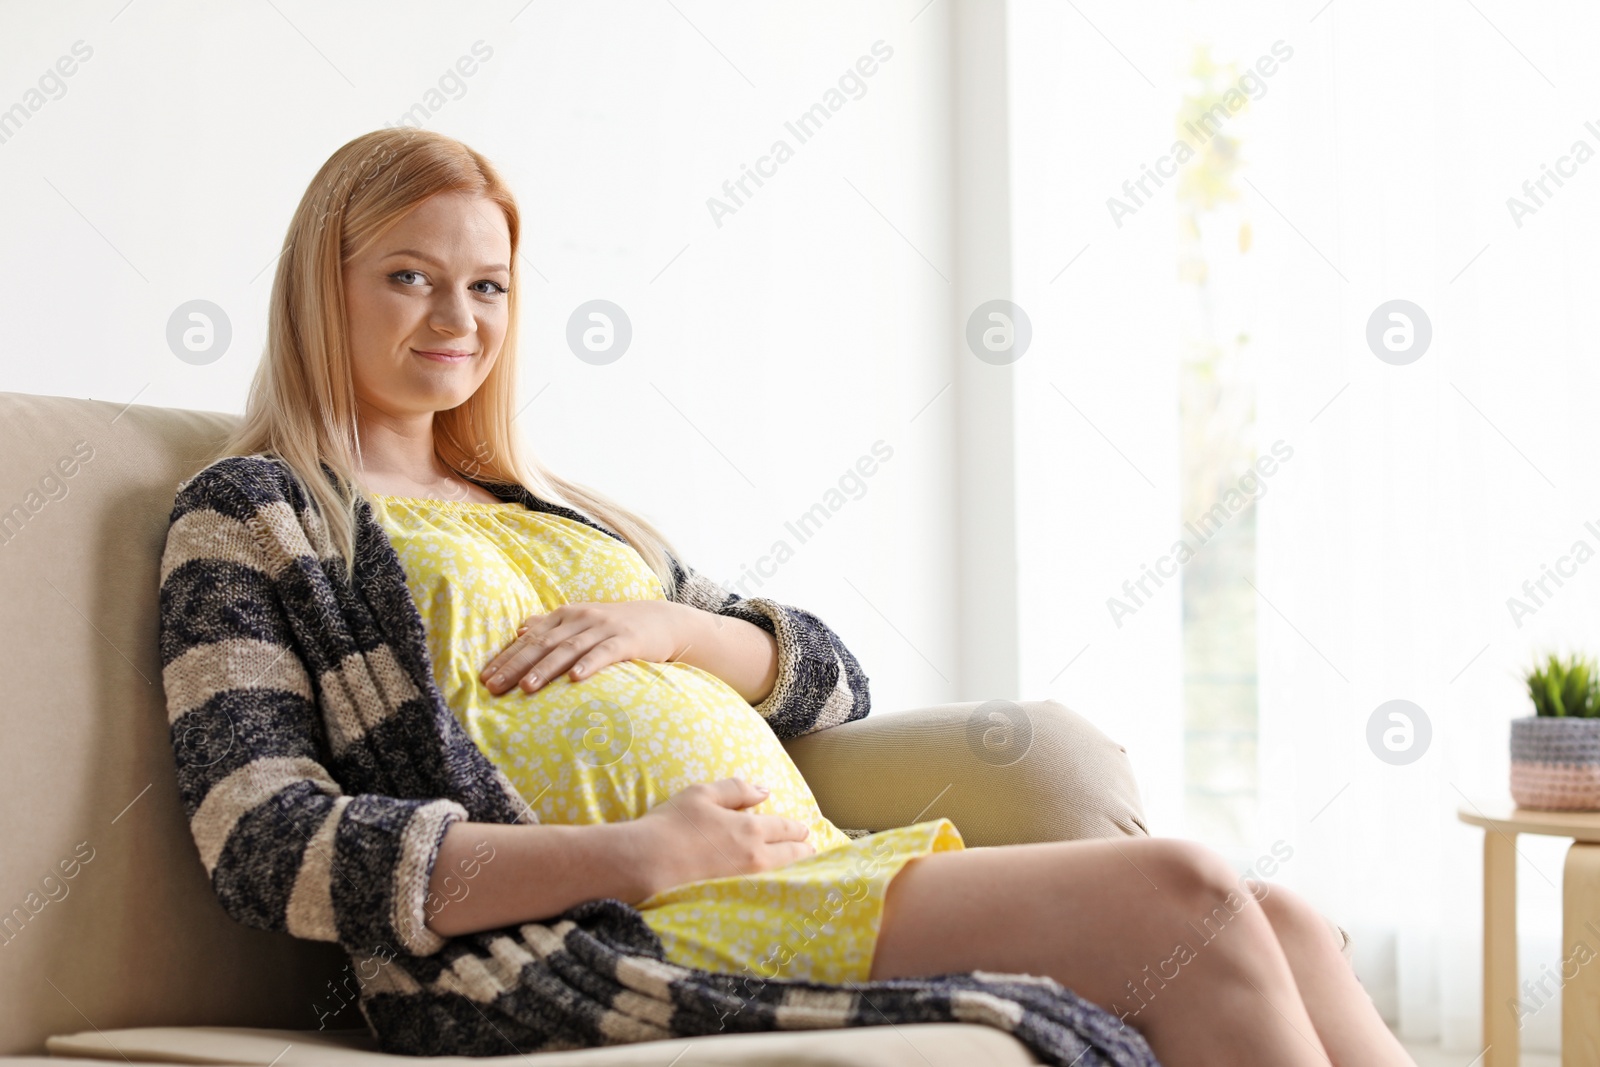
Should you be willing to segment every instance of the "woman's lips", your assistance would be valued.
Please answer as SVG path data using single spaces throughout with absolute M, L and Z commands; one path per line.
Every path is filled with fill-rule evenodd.
M 418 350 L 413 349 L 414 353 L 425 358 L 439 362 L 452 364 L 464 362 L 472 358 L 470 353 L 456 354 L 450 354 L 436 351 Z

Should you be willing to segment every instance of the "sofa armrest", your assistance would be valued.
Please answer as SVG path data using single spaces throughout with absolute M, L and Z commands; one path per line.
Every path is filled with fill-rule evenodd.
M 945 816 L 955 823 L 968 847 L 1147 834 L 1136 782 L 1125 749 L 1081 716 L 1052 699 L 1015 702 L 959 702 L 902 712 L 880 713 L 785 742 L 785 746 L 814 793 L 825 816 L 842 829 L 876 831 Z M 1007 730 L 1006 720 L 977 710 L 987 704 L 1021 711 L 1020 720 Z M 999 731 L 1001 748 L 984 747 Z

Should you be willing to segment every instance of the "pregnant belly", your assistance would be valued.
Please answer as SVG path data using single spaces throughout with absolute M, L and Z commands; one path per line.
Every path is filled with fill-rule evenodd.
M 575 683 L 564 674 L 530 694 L 516 688 L 497 698 L 471 677 L 446 696 L 480 749 L 505 772 L 543 823 L 582 824 L 631 820 L 685 787 L 736 775 L 769 785 L 772 795 L 750 811 L 783 815 L 806 823 L 818 851 L 849 840 L 823 816 L 811 791 L 771 728 L 741 695 L 716 676 L 686 663 L 619 662 Z

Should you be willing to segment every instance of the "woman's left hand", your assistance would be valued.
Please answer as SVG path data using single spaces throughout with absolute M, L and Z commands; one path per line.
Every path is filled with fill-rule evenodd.
M 561 605 L 549 613 L 530 616 L 519 629 L 519 636 L 492 658 L 479 677 L 492 694 L 501 695 L 520 683 L 521 690 L 532 693 L 563 672 L 570 672 L 569 679 L 576 682 L 615 662 L 637 659 L 662 663 L 678 658 L 688 646 L 689 613 L 697 609 L 669 601 L 626 601 L 618 602 L 583 602 Z

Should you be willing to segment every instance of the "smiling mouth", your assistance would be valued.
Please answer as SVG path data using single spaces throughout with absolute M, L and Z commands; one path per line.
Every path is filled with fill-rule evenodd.
M 413 353 L 430 360 L 445 363 L 462 363 L 472 358 L 472 353 L 454 353 L 438 351 L 420 350 L 412 349 Z

